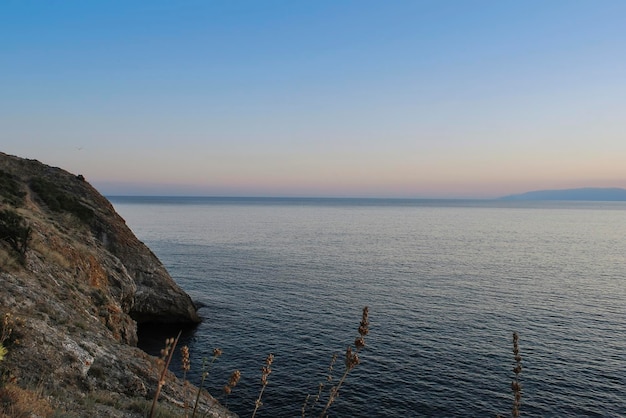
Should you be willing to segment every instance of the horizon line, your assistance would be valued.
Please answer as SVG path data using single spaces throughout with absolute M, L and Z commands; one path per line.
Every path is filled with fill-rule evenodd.
M 366 200 L 498 200 L 503 197 L 486 198 L 474 197 L 403 197 L 365 196 L 290 196 L 270 195 L 266 196 L 262 195 L 187 195 L 165 194 L 111 194 L 107 193 L 102 195 L 108 198 L 124 197 L 151 198 L 201 198 L 224 199 L 319 199 L 336 200 L 343 199 Z

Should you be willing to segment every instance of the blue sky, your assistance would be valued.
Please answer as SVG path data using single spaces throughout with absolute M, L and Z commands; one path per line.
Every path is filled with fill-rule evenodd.
M 4 0 L 0 8 L 0 151 L 45 162 L 83 175 L 104 194 L 435 197 L 490 197 L 536 189 L 597 186 L 626 188 L 626 146 L 624 114 L 626 107 L 626 1 L 459 1 L 53 1 Z

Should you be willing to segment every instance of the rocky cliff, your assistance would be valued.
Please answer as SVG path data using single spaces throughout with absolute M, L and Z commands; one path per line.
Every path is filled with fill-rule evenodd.
M 45 403 L 53 414 L 64 416 L 145 416 L 145 406 L 156 390 L 159 361 L 137 349 L 137 324 L 147 323 L 185 326 L 200 321 L 192 300 L 172 279 L 156 256 L 137 239 L 110 203 L 81 176 L 31 160 L 27 160 L 0 153 L 0 313 L 10 324 L 4 326 L 4 346 L 8 352 L 0 364 L 1 376 L 0 410 L 9 416 L 20 396 L 34 397 L 32 404 Z M 183 401 L 183 384 L 169 373 L 162 397 L 162 409 Z M 227 411 L 215 406 L 210 412 L 216 416 L 228 415 Z M 202 397 L 209 403 L 214 402 L 207 394 Z M 41 417 L 47 414 L 34 412 Z

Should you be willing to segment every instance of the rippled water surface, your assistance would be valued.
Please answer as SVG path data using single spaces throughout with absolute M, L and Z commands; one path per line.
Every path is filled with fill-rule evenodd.
M 178 283 L 200 303 L 204 322 L 184 339 L 192 352 L 192 380 L 198 383 L 202 358 L 210 356 L 214 347 L 221 347 L 225 353 L 212 367 L 208 387 L 231 409 L 244 417 L 250 416 L 260 389 L 260 368 L 268 352 L 276 356 L 258 417 L 299 417 L 307 394 L 316 394 L 319 383 L 324 381 L 332 354 L 339 353 L 336 372 L 343 371 L 342 356 L 356 336 L 363 305 L 370 306 L 370 330 L 360 364 L 352 371 L 331 410 L 331 417 L 484 417 L 510 413 L 512 398 L 510 390 L 513 363 L 511 333 L 518 331 L 524 367 L 522 413 L 527 416 L 626 416 L 626 203 L 530 203 L 441 201 L 173 198 L 110 198 L 135 234 L 155 252 Z M 241 369 L 242 381 L 225 400 L 220 390 L 234 369 Z

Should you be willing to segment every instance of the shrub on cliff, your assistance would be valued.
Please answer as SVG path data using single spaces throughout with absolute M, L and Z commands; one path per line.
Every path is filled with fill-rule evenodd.
M 6 242 L 17 254 L 21 263 L 25 263 L 25 256 L 31 236 L 32 229 L 24 218 L 15 211 L 8 209 L 0 210 L 0 240 Z
M 75 215 L 84 222 L 88 223 L 94 218 L 94 213 L 92 209 L 84 205 L 75 197 L 61 190 L 56 184 L 39 177 L 31 179 L 30 184 L 31 188 L 48 207 L 51 210 L 55 212 L 68 212 Z
M 5 203 L 14 206 L 21 206 L 24 198 L 26 194 L 22 189 L 20 185 L 13 175 L 2 170 L 0 170 L 0 203 Z

